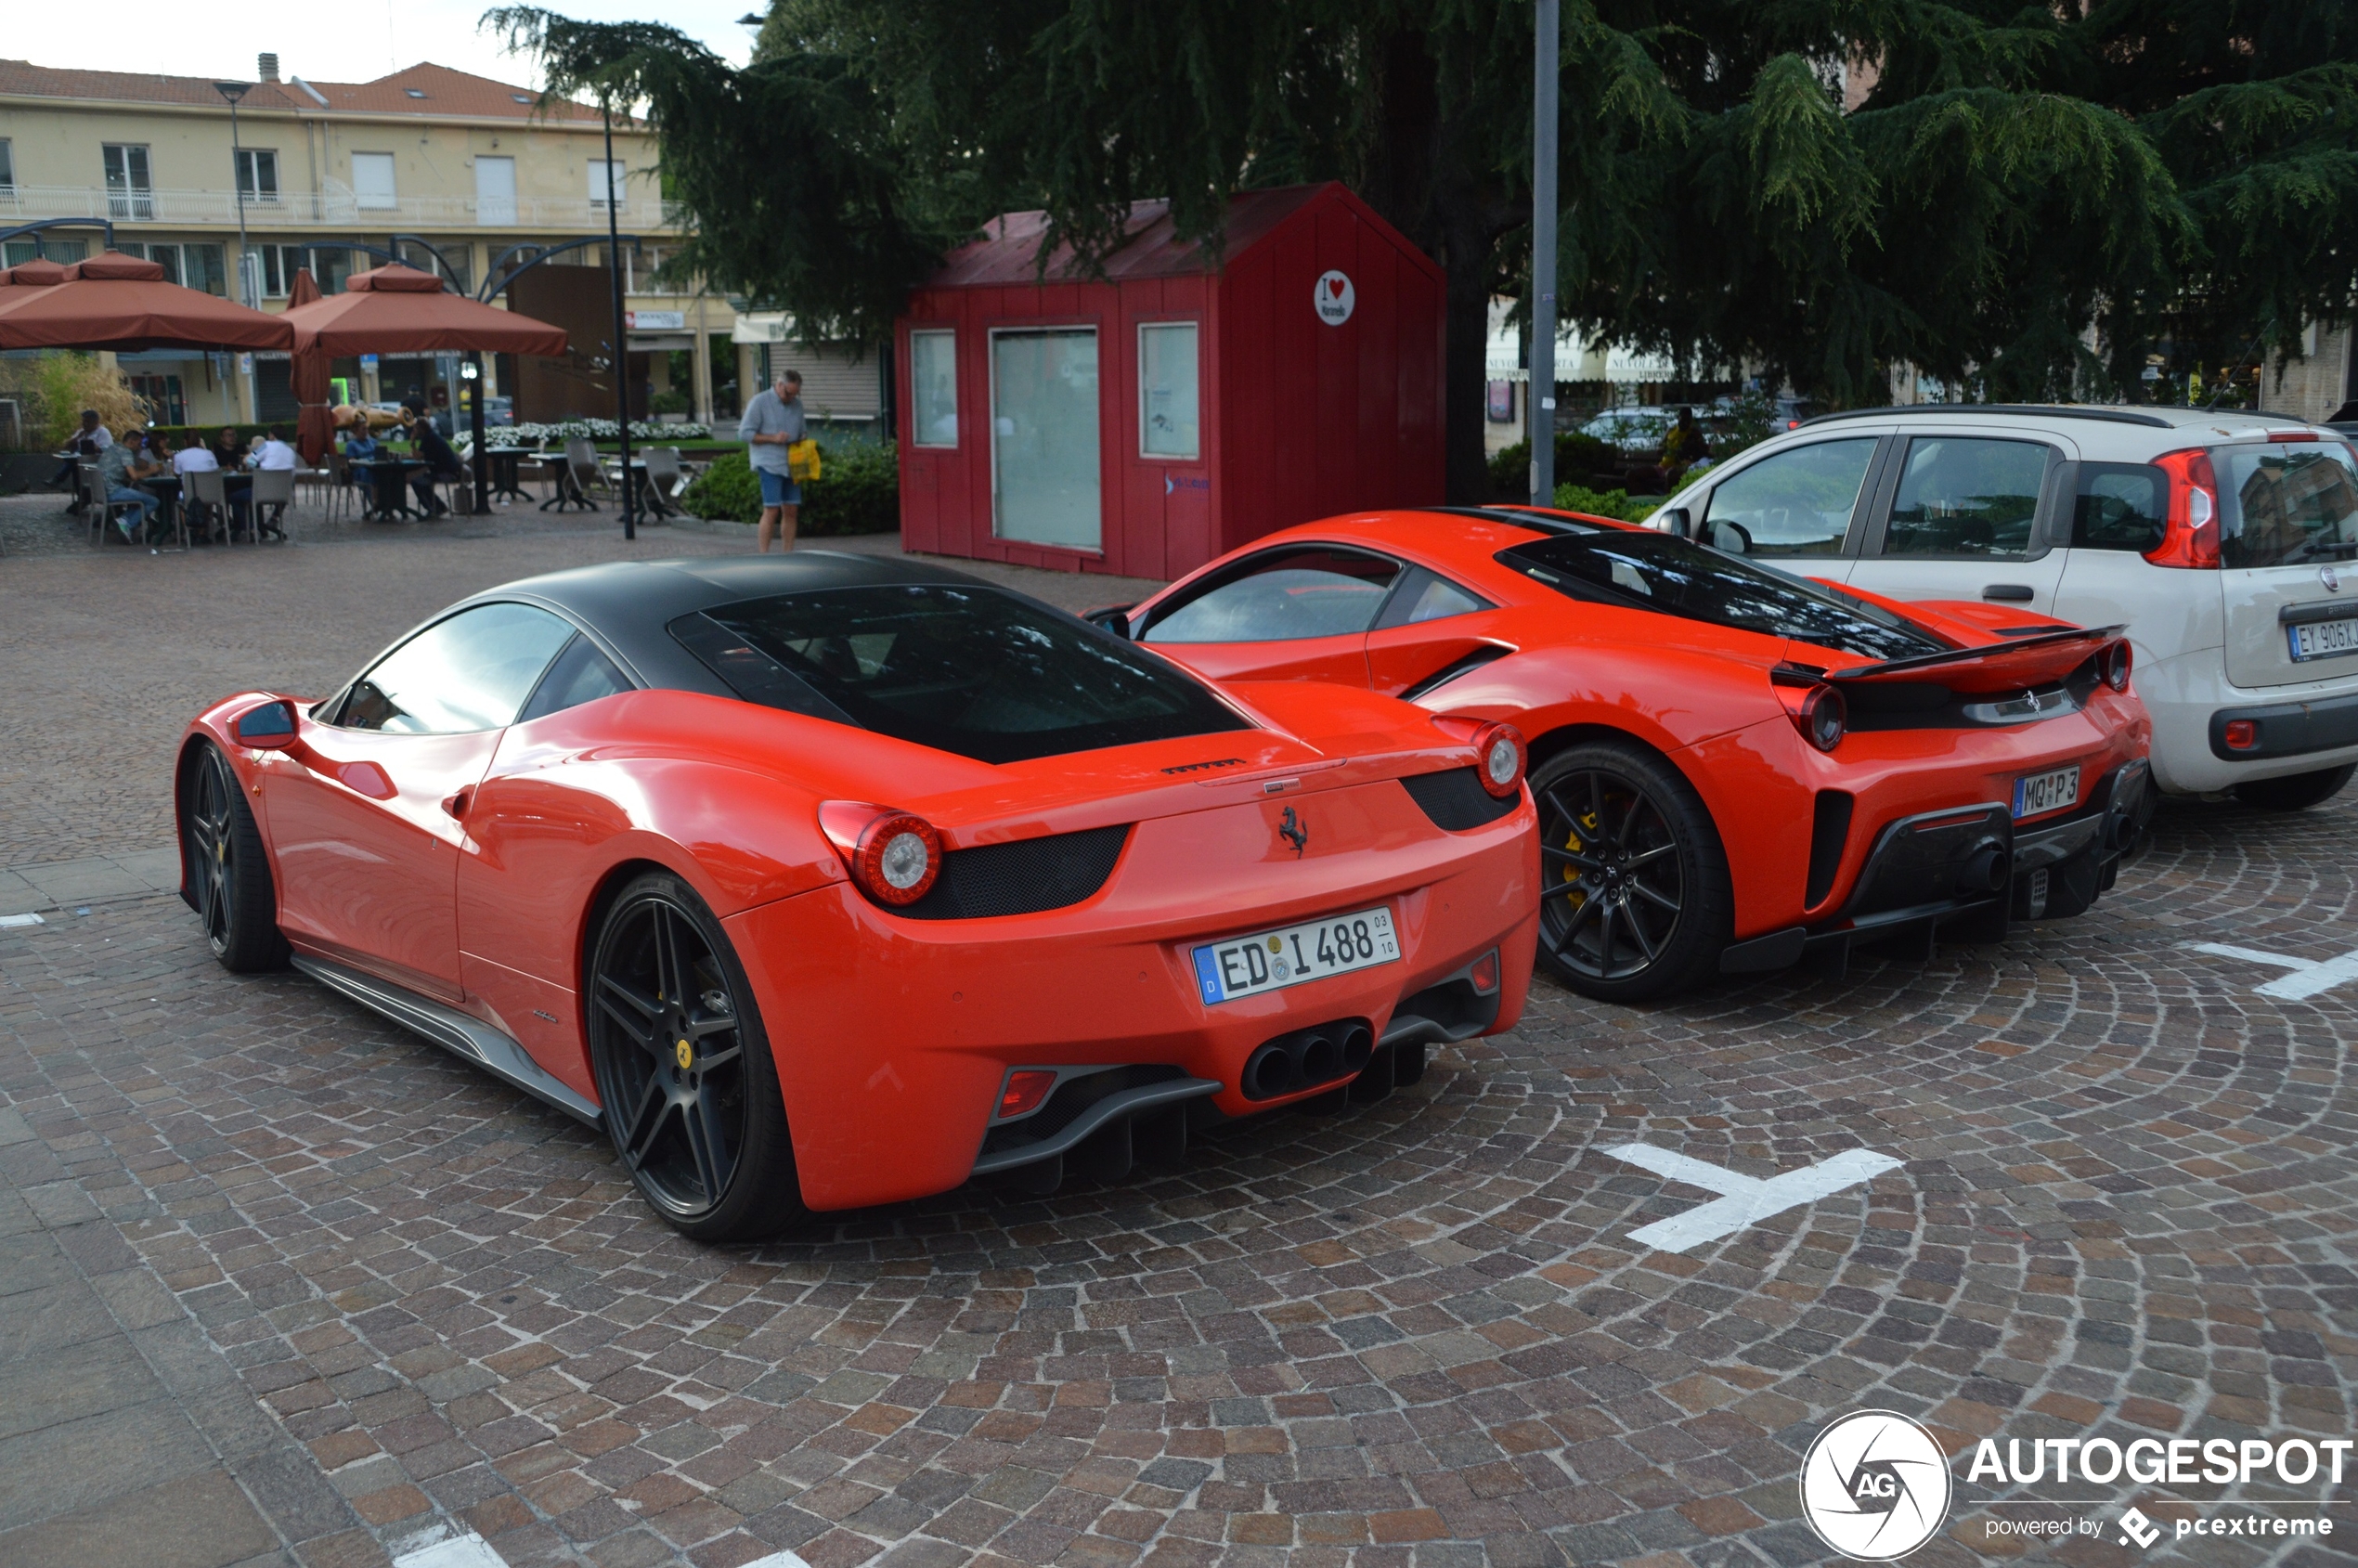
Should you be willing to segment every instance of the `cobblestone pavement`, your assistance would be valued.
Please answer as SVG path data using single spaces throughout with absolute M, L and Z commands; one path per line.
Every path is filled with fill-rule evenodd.
M 374 1563 L 463 1531 L 508 1562 L 745 1564 L 789 1549 L 815 1568 L 871 1562 L 1428 1568 L 1484 1563 L 1785 1564 L 1826 1561 L 1795 1502 L 1800 1452 L 1832 1416 L 1874 1406 L 1918 1416 L 1944 1439 L 2358 1437 L 2352 985 L 2294 1000 L 2255 991 L 2283 969 L 2190 949 L 2209 941 L 2319 961 L 2358 946 L 2350 857 L 2358 800 L 2289 817 L 2172 803 L 2150 848 L 2091 914 L 1915 963 L 1859 962 L 1845 980 L 1780 976 L 1640 1010 L 1596 1006 L 1543 986 L 1518 1030 L 1440 1054 L 1423 1082 L 1373 1108 L 1244 1123 L 1198 1146 L 1183 1173 L 1019 1200 L 980 1189 L 849 1215 L 758 1249 L 697 1248 L 654 1222 L 596 1136 L 294 976 L 225 976 L 175 900 L 138 895 L 0 932 L 0 1348 L 16 1302 L 73 1286 L 103 1300 L 165 1391 L 135 1409 L 186 1415 L 189 1458 L 171 1473 L 267 1562 Z M 2358 1558 L 2358 1471 L 2341 1485 L 1962 1486 L 1950 1525 L 1911 1562 L 2322 1563 Z M 1628 1233 L 1708 1197 L 1603 1153 L 1635 1141 L 1763 1177 L 1866 1147 L 1900 1168 L 1681 1254 L 1645 1251 Z M 21 1466 L 80 1432 L 70 1411 L 0 1423 L 0 1562 L 78 1497 L 35 1498 Z M 2180 1518 L 2323 1514 L 2332 1539 L 2173 1539 Z M 2079 1517 L 2105 1525 L 2066 1545 L 1988 1534 L 1988 1521 Z M 118 1516 L 114 1563 L 164 1562 L 165 1532 Z M 2149 1552 L 2116 1543 L 2112 1522 L 2132 1501 L 2169 1532 Z

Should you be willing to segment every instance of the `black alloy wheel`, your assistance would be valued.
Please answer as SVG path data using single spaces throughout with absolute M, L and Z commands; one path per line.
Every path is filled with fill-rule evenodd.
M 1675 767 L 1628 742 L 1592 742 L 1560 752 L 1536 770 L 1531 782 L 1540 818 L 1541 883 L 1540 965 L 1558 979 L 1587 996 L 1618 1003 L 1642 1000 L 1695 983 L 1711 971 L 1729 939 L 1732 901 L 1723 852 L 1704 805 Z
M 691 888 L 660 873 L 637 879 L 615 899 L 603 921 L 589 975 L 590 1051 L 606 1126 L 617 1152 L 641 1193 L 667 1222 L 693 1238 L 714 1241 L 748 1239 L 771 1233 L 803 1214 L 778 1083 L 745 978 L 719 926 Z
M 289 952 L 276 923 L 275 891 L 259 830 L 228 759 L 216 745 L 205 742 L 190 758 L 182 786 L 182 842 L 185 881 L 214 956 L 227 970 L 243 973 L 283 967 Z

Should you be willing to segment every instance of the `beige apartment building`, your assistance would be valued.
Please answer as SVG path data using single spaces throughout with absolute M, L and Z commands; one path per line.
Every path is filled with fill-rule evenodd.
M 568 101 L 543 107 L 533 91 L 423 62 L 369 83 L 311 82 L 264 54 L 235 108 L 211 79 L 48 67 L 0 59 L 0 232 L 45 218 L 109 218 L 117 249 L 160 262 L 177 282 L 280 310 L 303 266 L 330 293 L 352 272 L 382 264 L 361 244 L 448 274 L 471 294 L 512 247 L 545 248 L 607 234 L 609 200 L 621 233 L 627 315 L 625 356 L 638 414 L 672 408 L 706 422 L 729 421 L 772 356 L 838 382 L 836 417 L 862 422 L 877 418 L 875 373 L 842 375 L 841 356 L 779 345 L 775 317 L 742 323 L 725 297 L 655 274 L 680 243 L 679 215 L 660 197 L 655 137 L 638 124 L 615 123 L 609 168 L 599 110 Z M 520 420 L 614 413 L 611 289 L 603 244 L 577 249 L 525 276 L 501 302 L 565 327 L 574 339 L 570 360 L 488 364 L 492 395 L 512 396 Z M 284 357 L 195 355 L 175 351 L 118 356 L 162 423 L 292 419 L 294 408 Z M 455 358 L 338 362 L 347 396 L 376 401 L 417 394 L 447 406 L 458 382 Z M 99 249 L 97 228 L 26 235 L 0 245 L 0 260 L 72 260 Z

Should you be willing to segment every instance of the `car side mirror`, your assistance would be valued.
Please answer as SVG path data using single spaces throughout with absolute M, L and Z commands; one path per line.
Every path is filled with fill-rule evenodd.
M 1082 618 L 1125 640 L 1132 638 L 1128 613 L 1134 606 L 1131 603 L 1095 609 L 1083 614 Z
M 1726 553 L 1742 555 L 1751 553 L 1752 538 L 1748 531 L 1740 525 L 1728 522 L 1718 522 L 1709 525 L 1709 537 L 1704 542 Z
M 1686 508 L 1671 508 L 1664 511 L 1658 514 L 1663 530 L 1679 538 L 1691 538 L 1694 536 L 1691 514 Z
M 293 704 L 283 698 L 262 704 L 239 716 L 232 724 L 232 734 L 240 745 L 253 749 L 282 750 L 295 743 L 298 732 Z

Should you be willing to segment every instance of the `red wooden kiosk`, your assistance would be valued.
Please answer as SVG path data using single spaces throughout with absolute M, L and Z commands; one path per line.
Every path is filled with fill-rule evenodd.
M 1077 570 L 1170 578 L 1276 528 L 1356 509 L 1435 503 L 1444 499 L 1443 272 L 1342 185 L 1333 183 L 1239 194 L 1229 211 L 1223 260 L 1176 238 L 1164 201 L 1134 207 L 1130 238 L 1094 279 L 1055 256 L 1043 280 L 1036 260 L 1044 223 L 1038 212 L 1004 214 L 914 292 L 894 337 L 903 546 L 913 551 Z

